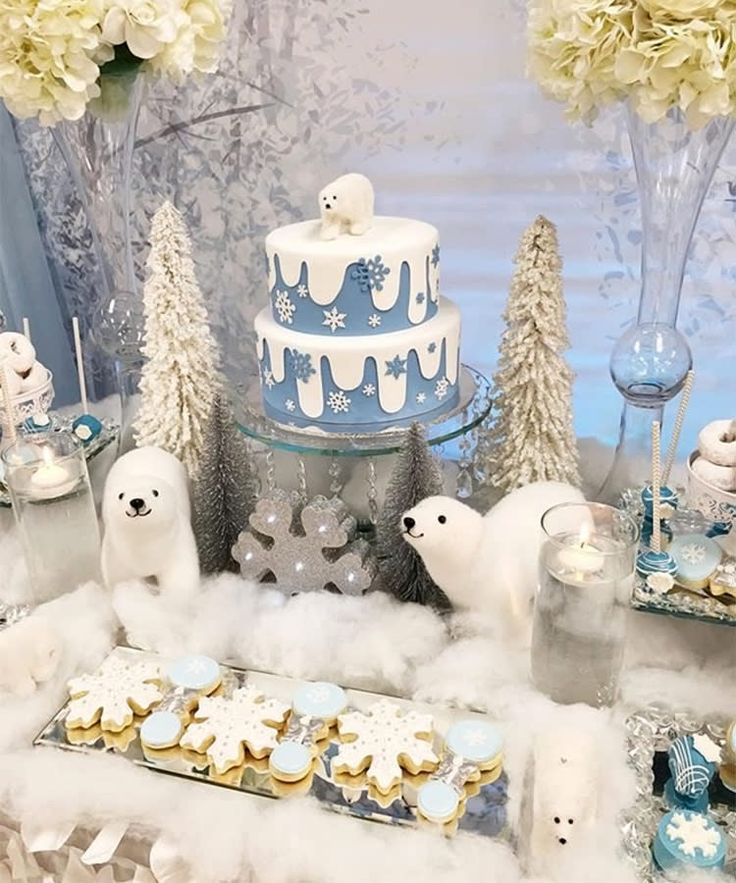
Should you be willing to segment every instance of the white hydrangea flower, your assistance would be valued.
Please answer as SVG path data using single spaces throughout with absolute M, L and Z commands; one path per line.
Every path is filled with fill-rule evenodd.
M 113 57 L 112 48 L 103 40 L 100 26 L 105 10 L 103 0 L 0 0 L 0 95 L 10 112 L 21 118 L 37 116 L 41 125 L 52 125 L 62 119 L 76 120 L 82 117 L 89 101 L 99 95 L 99 65 Z
M 217 69 L 222 44 L 227 34 L 227 23 L 231 10 L 230 0 L 184 0 L 181 7 L 184 15 L 175 40 L 163 48 L 162 52 L 152 60 L 152 68 L 178 80 L 184 75 L 194 72 L 211 73 Z
M 145 60 L 152 59 L 160 53 L 167 44 L 173 43 L 176 39 L 179 29 L 186 20 L 180 0 L 108 0 L 108 10 L 103 23 L 103 37 L 114 45 L 126 44 L 131 53 L 138 58 Z

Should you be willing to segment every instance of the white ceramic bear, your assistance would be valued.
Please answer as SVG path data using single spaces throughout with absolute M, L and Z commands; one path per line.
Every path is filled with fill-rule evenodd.
M 110 471 L 105 486 L 102 510 L 105 529 L 102 547 L 102 575 L 109 588 L 125 580 L 155 578 L 163 595 L 188 598 L 197 591 L 200 576 L 196 544 L 192 529 L 188 479 L 185 467 L 176 457 L 156 447 L 141 447 L 125 454 L 117 460 Z
M 61 660 L 62 646 L 60 635 L 49 620 L 42 613 L 35 613 L 0 632 L 0 693 L 8 691 L 19 697 L 27 697 L 35 691 L 37 684 L 45 683 L 53 677 Z
M 368 178 L 359 173 L 349 173 L 338 178 L 325 187 L 320 193 L 318 198 L 322 222 L 320 238 L 324 240 L 333 240 L 345 231 L 353 235 L 364 235 L 372 226 L 374 210 L 374 193 L 372 185 Z
M 531 621 L 531 607 L 537 585 L 538 558 L 542 540 L 541 519 L 546 510 L 557 504 L 584 501 L 582 493 L 574 487 L 558 482 L 540 482 L 515 490 L 503 499 L 484 516 L 456 499 L 443 496 L 428 497 L 403 515 L 401 527 L 405 540 L 418 551 L 432 579 L 444 591 L 455 608 L 491 614 L 501 630 L 511 634 L 527 632 Z

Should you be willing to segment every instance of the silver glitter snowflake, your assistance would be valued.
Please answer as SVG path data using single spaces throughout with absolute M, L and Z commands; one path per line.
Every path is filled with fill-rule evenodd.
M 282 323 L 289 324 L 293 324 L 293 318 L 296 308 L 290 299 L 287 291 L 277 291 L 274 304 L 279 318 Z
M 373 561 L 368 557 L 369 545 L 362 539 L 354 540 L 356 522 L 340 499 L 317 497 L 305 505 L 283 491 L 276 491 L 257 502 L 255 511 L 250 517 L 251 530 L 242 532 L 233 550 L 233 556 L 238 561 L 243 578 L 271 582 L 286 595 L 334 588 L 344 594 L 361 595 L 370 587 L 373 577 Z

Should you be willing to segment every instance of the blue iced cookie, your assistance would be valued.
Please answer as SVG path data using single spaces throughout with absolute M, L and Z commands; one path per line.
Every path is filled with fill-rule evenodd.
M 90 414 L 83 414 L 74 420 L 72 424 L 72 432 L 85 446 L 91 442 L 101 434 L 103 427 L 102 423 L 95 417 Z
M 221 673 L 219 664 L 209 657 L 201 655 L 186 655 L 179 658 L 170 663 L 166 670 L 167 679 L 173 686 L 208 694 L 214 691 L 221 682 Z
M 696 869 L 721 869 L 725 866 L 726 844 L 725 838 L 719 826 L 706 815 L 682 809 L 676 809 L 664 816 L 659 825 L 652 848 L 655 863 L 664 872 L 687 868 Z
M 692 534 L 676 536 L 669 547 L 669 553 L 674 560 L 677 568 L 676 582 L 687 589 L 701 589 L 707 586 L 712 575 L 720 563 L 723 553 L 721 548 L 716 541 L 702 535 Z
M 459 808 L 460 800 L 457 791 L 444 781 L 430 780 L 421 787 L 417 794 L 417 808 L 420 814 L 430 821 L 442 824 L 450 822 L 455 816 Z
M 340 713 L 344 711 L 347 705 L 347 696 L 344 690 L 335 684 L 324 682 L 304 683 L 298 688 L 293 698 L 293 708 L 296 715 L 318 718 L 330 724 L 334 722 Z
M 296 782 L 307 776 L 311 769 L 314 757 L 313 746 L 293 741 L 281 741 L 271 754 L 269 758 L 269 768 L 273 776 L 281 782 Z
M 48 414 L 42 413 L 37 413 L 27 418 L 23 421 L 22 428 L 25 433 L 30 434 L 35 434 L 49 432 L 52 428 L 52 422 Z
M 144 746 L 154 749 L 162 749 L 176 746 L 184 730 L 184 725 L 180 716 L 170 711 L 158 711 L 149 716 L 143 723 L 140 729 L 140 740 Z
M 654 573 L 666 573 L 674 576 L 677 571 L 677 567 L 673 558 L 667 551 L 656 552 L 652 550 L 648 550 L 638 556 L 636 566 L 637 572 L 644 578 Z
M 445 741 L 447 747 L 451 752 L 477 764 L 479 768 L 484 770 L 493 768 L 500 762 L 503 749 L 503 737 L 499 729 L 485 721 L 468 719 L 458 722 L 452 725 L 447 733 Z

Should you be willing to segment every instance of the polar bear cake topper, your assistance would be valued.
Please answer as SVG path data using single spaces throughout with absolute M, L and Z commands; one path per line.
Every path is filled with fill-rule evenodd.
M 364 175 L 357 173 L 349 173 L 338 178 L 322 189 L 318 198 L 321 220 L 320 238 L 324 240 L 333 240 L 345 232 L 355 236 L 364 235 L 372 226 L 374 213 L 374 191 L 370 180 Z

